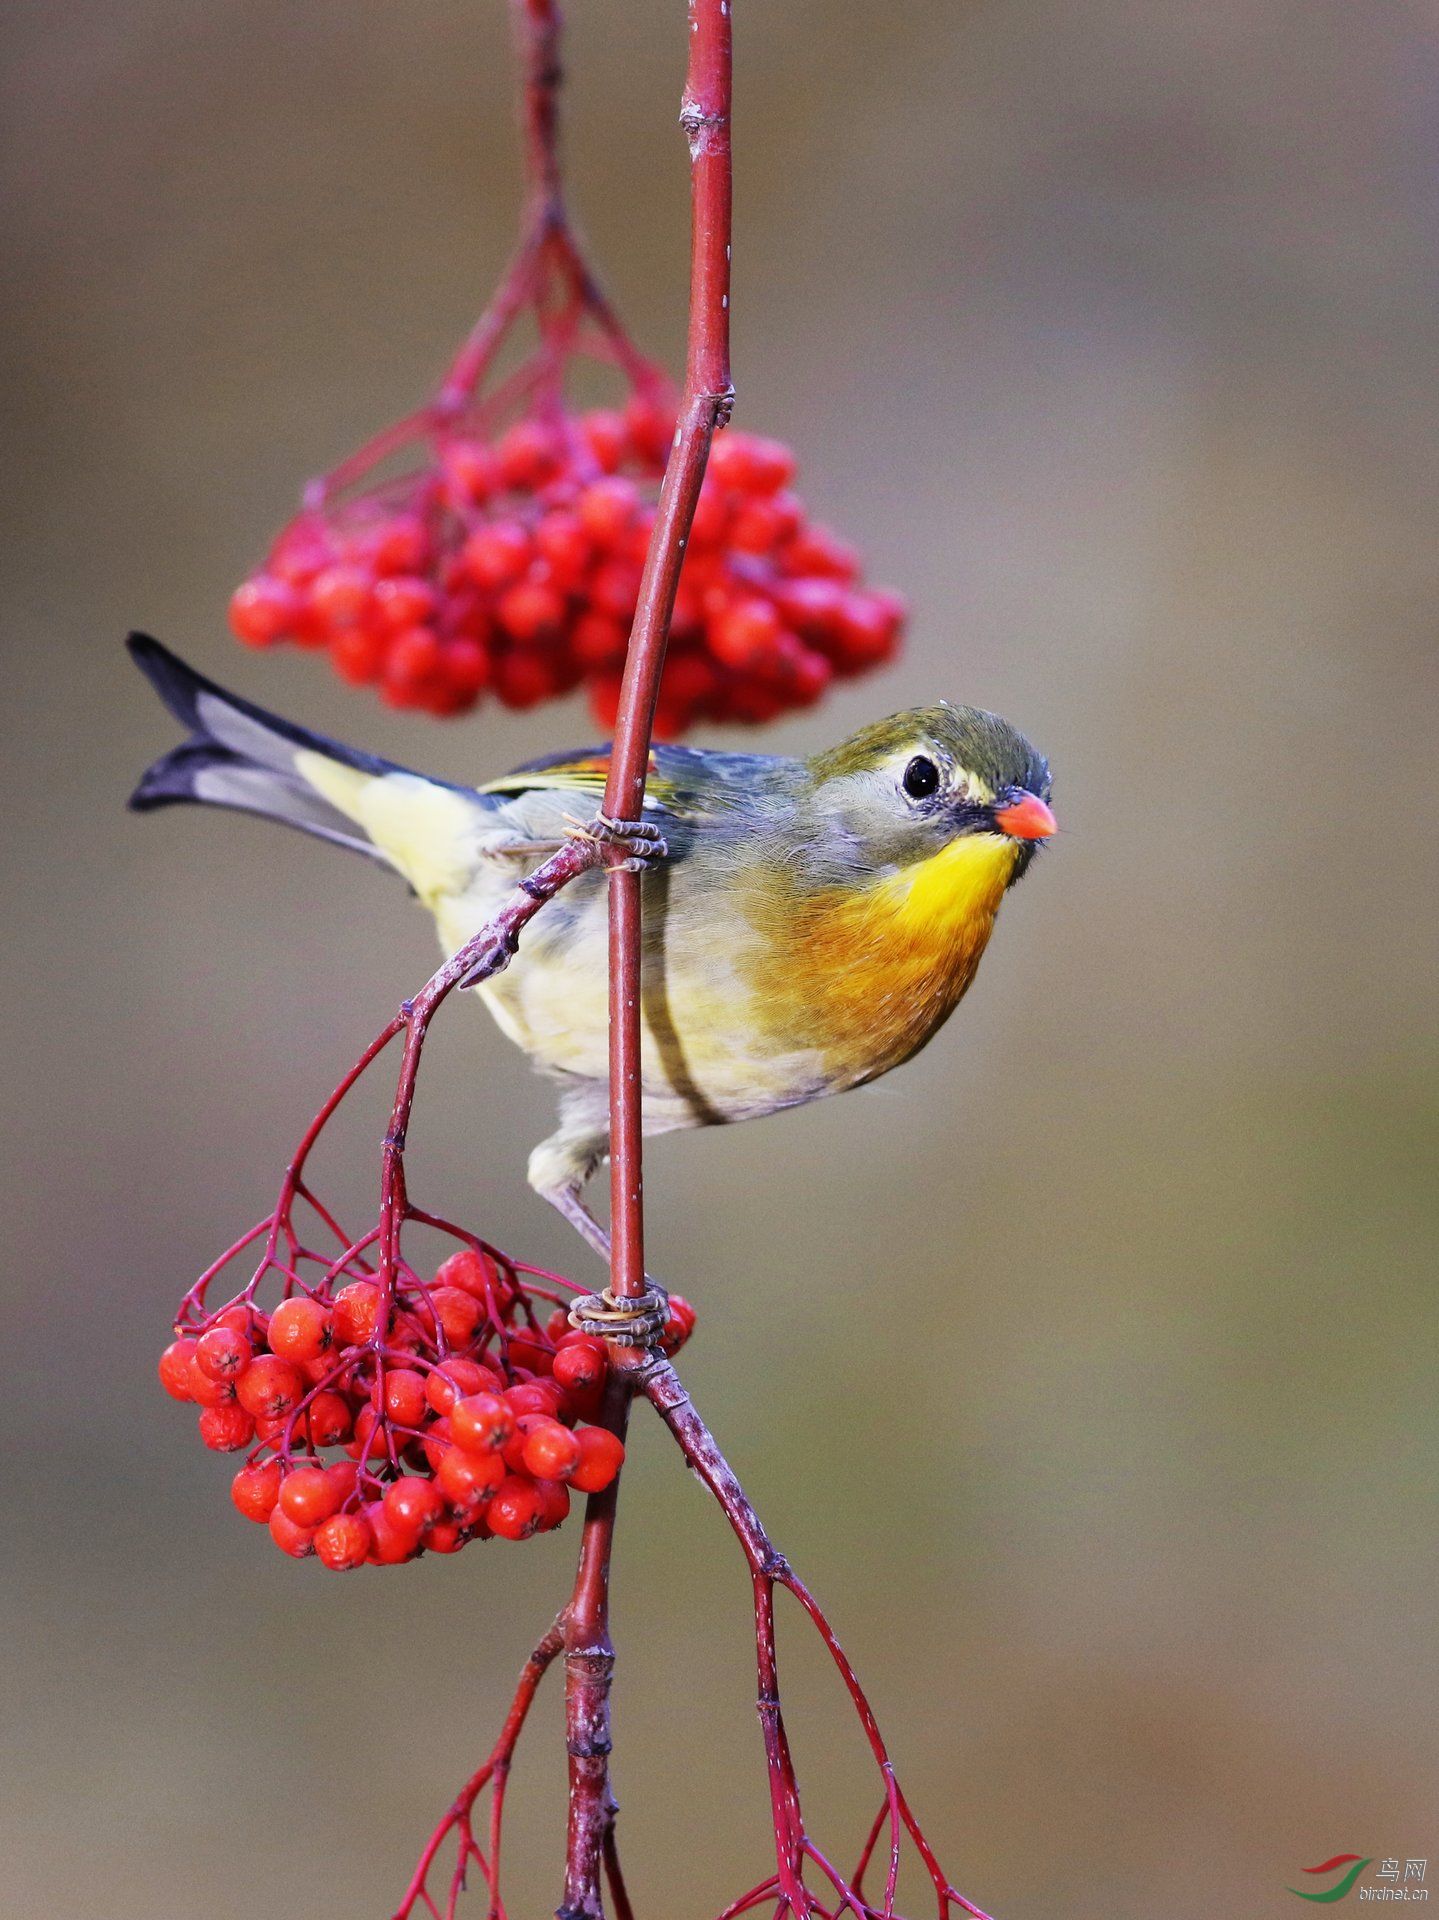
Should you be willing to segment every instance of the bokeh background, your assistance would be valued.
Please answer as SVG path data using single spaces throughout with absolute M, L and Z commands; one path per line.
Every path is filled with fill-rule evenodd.
M 1340 1851 L 1439 1859 L 1434 1224 L 1434 503 L 1439 494 L 1439 16 L 1404 0 L 1107 0 L 914 8 L 788 0 L 740 19 L 735 342 L 741 421 L 798 443 L 806 492 L 917 605 L 906 660 L 771 736 L 786 751 L 940 693 L 1003 710 L 1052 754 L 1064 834 L 1014 900 L 963 1014 L 917 1063 L 867 1093 L 757 1126 L 656 1144 L 649 1164 L 654 1264 L 703 1307 L 688 1377 L 779 1536 L 827 1600 L 958 1883 L 1005 1920 L 1285 1915 L 1299 1868 Z M 253 696 L 403 760 L 465 778 L 589 737 L 579 707 L 444 726 L 387 714 L 298 656 L 247 656 L 225 637 L 223 603 L 309 475 L 418 398 L 475 312 L 510 234 L 516 190 L 505 31 L 496 2 L 19 0 L 5 11 L 8 438 L 5 521 L 6 1343 L 0 1912 L 219 1920 L 387 1915 L 420 1837 L 487 1739 L 522 1653 L 566 1586 L 575 1535 L 342 1582 L 283 1561 L 227 1507 L 227 1473 L 153 1381 L 171 1302 L 213 1251 L 268 1204 L 285 1151 L 324 1089 L 432 960 L 431 930 L 384 878 L 319 846 L 230 818 L 126 816 L 128 784 L 171 733 L 118 647 L 142 624 Z M 739 1556 L 651 1423 L 639 1423 L 616 1582 L 618 1784 L 640 1913 L 701 1917 L 764 1872 L 766 1821 Z M 639 336 L 675 360 L 682 334 L 687 184 L 675 119 L 684 34 L 675 0 L 574 5 L 568 147 L 582 221 Z M 487 1023 L 460 1008 L 446 1024 L 415 1134 L 424 1189 L 530 1258 L 593 1271 L 521 1179 L 549 1097 Z M 830 1677 L 791 1632 L 792 1721 L 820 1832 L 836 1842 L 869 1792 Z M 515 1780 L 514 1912 L 541 1916 L 558 1898 L 559 1729 L 551 1700 Z M 336 1191 L 364 1204 L 378 1124 L 332 1164 Z

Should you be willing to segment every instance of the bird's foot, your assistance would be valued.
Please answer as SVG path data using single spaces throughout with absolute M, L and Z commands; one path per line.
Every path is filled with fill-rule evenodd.
M 568 1317 L 572 1326 L 590 1335 L 630 1347 L 649 1348 L 657 1343 L 664 1331 L 669 1316 L 669 1295 L 646 1276 L 645 1293 L 633 1298 L 618 1297 L 610 1287 L 597 1294 L 581 1296 L 572 1301 Z
M 608 871 L 642 872 L 667 856 L 668 848 L 660 829 L 652 823 L 641 820 L 615 821 L 600 810 L 586 823 L 574 822 L 573 837 L 591 841 L 614 856 L 605 862 Z

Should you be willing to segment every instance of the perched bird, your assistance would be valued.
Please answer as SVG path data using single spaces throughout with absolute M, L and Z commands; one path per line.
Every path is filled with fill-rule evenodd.
M 988 712 L 944 703 L 884 718 L 807 760 L 656 745 L 652 755 L 645 816 L 660 828 L 666 853 L 643 874 L 643 1114 L 647 1134 L 760 1117 L 869 1082 L 912 1057 L 940 1028 L 973 979 L 1002 899 L 1054 828 L 1047 761 L 1012 726 Z M 399 873 L 434 916 L 445 952 L 454 953 L 486 923 L 522 876 L 562 844 L 603 794 L 608 748 L 543 759 L 474 788 L 433 779 L 309 732 L 213 685 L 152 638 L 131 637 L 133 658 L 190 736 L 147 770 L 129 802 L 140 811 L 188 801 L 263 815 L 364 854 Z M 560 1087 L 560 1127 L 531 1154 L 528 1179 L 607 1258 L 609 1240 L 584 1203 L 583 1188 L 609 1151 L 605 876 L 592 871 L 571 884 L 531 923 L 509 968 L 477 988 L 502 1029 Z

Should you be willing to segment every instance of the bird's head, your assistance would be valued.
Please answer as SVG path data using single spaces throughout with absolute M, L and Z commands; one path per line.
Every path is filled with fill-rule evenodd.
M 1051 788 L 1048 763 L 1023 735 L 1001 718 L 980 709 L 944 703 L 901 713 L 871 724 L 809 761 L 816 807 L 827 823 L 849 838 L 868 865 L 907 869 L 965 840 L 977 860 L 992 861 L 1010 886 L 1027 870 L 1039 842 L 1054 833 L 1057 824 L 1048 804 Z

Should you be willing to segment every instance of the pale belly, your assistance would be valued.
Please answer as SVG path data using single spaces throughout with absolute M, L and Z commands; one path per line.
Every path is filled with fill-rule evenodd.
M 813 1099 L 834 1088 L 833 1066 L 819 1047 L 772 1032 L 755 1003 L 749 978 L 760 938 L 739 918 L 720 926 L 707 915 L 684 915 L 695 931 L 681 932 L 656 899 L 647 913 L 642 993 L 642 1065 L 647 1122 L 661 1126 L 704 1125 L 753 1117 Z M 531 924 L 507 970 L 478 990 L 500 1027 L 540 1070 L 603 1083 L 608 1076 L 607 921 L 602 880 L 588 876 L 574 883 Z M 445 952 L 452 953 L 485 924 L 510 889 L 484 883 L 461 899 L 441 902 L 435 914 Z

